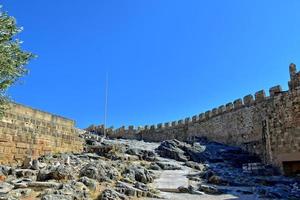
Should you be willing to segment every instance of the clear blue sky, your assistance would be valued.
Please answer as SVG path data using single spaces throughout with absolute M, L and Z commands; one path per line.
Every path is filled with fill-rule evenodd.
M 290 62 L 298 63 L 300 69 L 300 0 L 275 1 L 245 0 L 209 0 L 205 1 L 195 0 L 160 0 L 147 1 L 137 0 L 86 0 L 3 0 L 4 9 L 17 18 L 18 25 L 25 27 L 19 38 L 24 41 L 23 47 L 39 56 L 29 64 L 30 74 L 8 92 L 14 100 L 20 103 L 68 117 L 76 120 L 78 126 L 83 128 L 91 124 L 103 123 L 104 107 L 105 73 L 109 73 L 109 91 L 108 124 L 117 127 L 121 125 L 136 125 L 153 124 L 175 120 L 198 114 L 262 89 L 268 90 L 272 86 L 280 84 L 287 90 L 288 66 Z

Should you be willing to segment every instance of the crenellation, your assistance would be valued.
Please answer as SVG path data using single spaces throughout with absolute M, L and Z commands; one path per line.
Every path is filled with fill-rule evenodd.
M 170 126 L 170 122 L 165 122 L 167 123 L 164 123 L 165 128 L 171 127 Z
M 173 126 L 171 127 L 176 127 L 178 125 L 178 121 L 172 121 L 171 125 Z
M 150 130 L 152 130 L 156 129 L 156 125 L 151 125 L 150 128 Z
M 241 98 L 237 99 L 233 102 L 234 109 L 238 109 L 242 107 L 243 107 L 243 102 Z
M 295 77 L 297 73 L 297 69 L 295 64 L 293 63 L 292 62 L 289 66 L 290 80 L 293 80 L 294 76 Z
M 266 95 L 264 90 L 261 90 L 255 93 L 255 102 L 261 102 L 265 100 L 266 99 Z
M 192 122 L 196 122 L 199 121 L 199 116 L 198 115 L 194 115 L 192 118 Z
M 160 124 L 157 124 L 157 129 L 159 129 L 163 128 L 163 124 L 162 123 L 158 123 Z
M 211 113 L 212 111 L 212 116 L 214 116 L 218 115 L 218 110 L 219 109 L 216 108 L 212 109 Z
M 131 126 L 128 126 L 128 130 L 131 131 L 133 131 L 135 129 L 133 125 L 129 125 Z
M 212 117 L 212 112 L 210 111 L 206 111 L 205 114 L 205 119 L 208 119 Z
M 191 122 L 191 118 L 190 117 L 186 117 L 188 118 L 185 118 L 185 124 L 189 124 Z
M 222 106 L 219 106 L 218 111 L 219 114 L 222 114 L 226 112 L 226 107 L 224 105 L 220 105 Z
M 183 120 L 173 121 L 168 129 L 155 129 L 154 127 L 150 130 L 142 132 L 145 140 L 159 142 L 163 140 L 172 139 L 187 140 L 192 136 L 205 137 L 211 140 L 232 145 L 239 146 L 252 153 L 260 155 L 263 162 L 277 166 L 283 170 L 283 163 L 293 161 L 300 156 L 300 149 L 298 133 L 300 129 L 300 72 L 297 72 L 296 65 L 290 64 L 290 78 L 288 91 L 283 91 L 279 85 L 269 89 L 270 95 L 271 96 L 267 97 L 264 90 L 260 90 L 253 95 L 250 94 L 227 104 L 198 115 L 193 116 L 192 119 L 188 117 Z M 4 127 L 10 126 L 11 122 L 4 124 Z M 165 127 L 169 126 L 165 122 Z M 0 122 L 0 127 L 3 126 Z
M 226 112 L 231 112 L 233 109 L 233 103 L 231 102 L 229 103 L 227 103 L 226 106 Z
M 277 95 L 281 93 L 282 91 L 282 89 L 280 85 L 276 85 L 278 86 L 271 87 L 269 90 L 270 96 L 272 97 Z
M 205 113 L 201 113 L 200 115 L 199 113 L 199 119 L 200 121 L 204 121 L 205 119 Z
M 254 102 L 254 100 L 253 95 L 249 94 L 249 95 L 244 96 L 243 101 L 244 101 L 244 105 L 249 106 L 253 104 Z
M 178 125 L 183 125 L 184 124 L 184 120 L 178 120 Z

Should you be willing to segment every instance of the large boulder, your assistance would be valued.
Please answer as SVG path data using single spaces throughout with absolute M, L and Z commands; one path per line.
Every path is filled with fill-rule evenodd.
M 137 148 L 130 148 L 124 153 L 130 154 L 128 155 L 132 155 L 139 156 L 137 157 L 141 160 L 151 161 L 155 161 L 156 160 L 156 156 L 155 152 L 149 150 L 145 150 Z
M 79 199 L 84 200 L 88 200 L 90 199 L 89 195 L 89 191 L 88 189 L 83 183 L 74 181 L 69 181 L 68 183 L 62 184 L 59 188 L 55 189 L 51 189 L 45 190 L 42 192 L 40 196 L 42 200 L 70 200 Z
M 185 150 L 184 152 L 183 148 L 185 145 L 184 143 L 174 139 L 174 140 L 163 141 L 160 145 L 156 150 L 156 153 L 162 157 L 169 158 L 179 161 L 185 162 L 189 160 L 189 159 L 185 154 Z
M 148 170 L 143 167 L 135 165 L 130 165 L 132 166 L 127 167 L 122 174 L 123 177 L 133 181 L 137 181 L 145 184 L 153 182 L 154 178 L 154 175 Z
M 193 161 L 199 163 L 219 163 L 223 162 L 235 167 L 241 168 L 243 164 L 251 162 L 260 162 L 260 159 L 258 157 L 247 152 L 238 147 L 230 146 L 200 138 L 195 142 L 191 144 L 184 143 L 177 140 L 170 140 L 162 142 L 160 146 L 155 151 L 162 157 L 170 158 L 179 161 Z
M 208 185 L 202 184 L 200 184 L 199 187 L 199 191 L 203 192 L 207 194 L 211 194 L 215 195 L 222 194 L 225 192 L 221 190 L 216 187 Z
M 59 165 L 57 166 L 50 166 L 46 169 L 39 170 L 39 172 L 37 176 L 37 180 L 40 181 L 45 181 L 53 179 L 56 180 L 69 180 L 74 179 L 75 174 L 74 170 L 70 167 L 65 165 Z
M 103 162 L 105 161 L 100 160 L 99 161 L 87 164 L 80 170 L 80 177 L 86 176 L 87 177 L 93 179 L 95 179 L 101 182 L 101 181 L 105 181 L 116 180 L 120 175 L 119 171 L 114 167 L 110 164 Z
M 104 190 L 101 194 L 98 199 L 101 200 L 125 200 L 129 199 L 129 198 L 122 194 L 112 189 L 108 189 Z

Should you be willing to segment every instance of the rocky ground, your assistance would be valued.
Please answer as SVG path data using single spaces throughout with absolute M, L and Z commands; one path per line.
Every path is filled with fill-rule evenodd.
M 87 140 L 85 152 L 78 154 L 69 153 L 45 155 L 35 160 L 27 159 L 22 166 L 11 167 L 7 166 L 0 166 L 0 199 L 13 200 L 17 199 L 30 200 L 36 199 L 49 200 L 83 200 L 90 199 L 105 200 L 152 199 L 187 199 L 191 200 L 196 199 L 300 199 L 300 180 L 296 178 L 290 178 L 277 175 L 275 170 L 268 166 L 258 165 L 250 171 L 242 168 L 247 163 L 258 163 L 259 159 L 238 148 L 223 145 L 201 139 L 192 145 L 174 140 L 166 141 L 160 143 L 147 143 L 139 141 L 119 140 L 106 140 L 102 143 L 92 140 Z

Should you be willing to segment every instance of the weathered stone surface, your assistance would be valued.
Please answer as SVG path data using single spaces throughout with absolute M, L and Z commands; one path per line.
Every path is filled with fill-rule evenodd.
M 126 153 L 132 155 L 134 155 L 138 156 L 140 160 L 153 161 L 157 160 L 156 159 L 156 156 L 154 152 L 152 151 L 139 149 L 137 148 L 131 148 L 129 149 L 124 153 Z
M 7 194 L 8 193 L 14 188 L 13 185 L 3 182 L 0 182 L 0 196 L 3 195 Z
M 94 180 L 87 177 L 82 177 L 77 181 L 81 182 L 91 190 L 94 191 L 96 190 L 98 184 L 97 181 Z
M 200 140 L 196 139 L 197 143 L 191 145 L 175 140 L 166 141 L 162 142 L 160 146 L 156 150 L 159 155 L 163 157 L 174 159 L 180 161 L 185 161 L 189 160 L 200 163 L 209 162 L 231 162 L 232 166 L 241 167 L 243 163 L 254 162 L 259 162 L 259 158 L 248 153 L 240 148 L 221 144 L 219 143 L 209 141 L 200 138 Z
M 121 194 L 118 192 L 114 190 L 110 189 L 107 189 L 103 191 L 99 198 L 99 200 L 125 200 L 129 199 L 129 198 L 122 194 Z
M 128 167 L 127 167 L 122 174 L 122 176 L 128 178 L 130 180 L 132 180 L 144 183 L 144 184 L 153 182 L 154 176 L 151 172 L 144 168 L 140 166 L 132 165 Z
M 157 165 L 163 170 L 179 170 L 182 168 L 178 165 L 175 165 L 170 163 L 164 162 L 156 162 Z
M 173 122 L 172 126 L 159 129 L 154 127 L 151 129 L 126 131 L 126 130 L 110 133 L 110 138 L 121 138 L 134 139 L 155 142 L 160 142 L 166 140 L 176 139 L 182 141 L 191 141 L 195 136 L 200 137 L 204 137 L 218 142 L 241 147 L 245 150 L 259 155 L 263 163 L 272 164 L 278 167 L 287 174 L 297 174 L 297 169 L 299 172 L 299 164 L 292 164 L 288 162 L 299 161 L 300 153 L 300 139 L 298 134 L 300 127 L 300 73 L 294 64 L 290 64 L 290 70 L 289 91 L 282 91 L 280 86 L 271 87 L 269 96 L 262 90 L 255 94 L 255 101 L 252 95 L 246 95 L 243 103 L 241 99 L 235 101 L 234 108 L 232 103 L 226 103 L 226 109 L 222 108 L 217 110 L 208 111 L 204 114 L 199 114 L 199 120 L 194 120 L 189 123 L 182 123 L 181 119 L 179 125 Z M 173 151 L 172 155 L 164 155 L 168 157 L 179 157 L 183 161 L 187 159 L 179 151 Z M 289 166 L 283 167 L 283 164 L 294 166 Z
M 213 186 L 206 185 L 202 184 L 199 185 L 199 190 L 205 193 L 210 194 L 222 194 L 223 192 L 215 187 Z
M 22 199 L 30 196 L 32 192 L 32 189 L 26 188 L 28 189 L 16 189 L 10 192 L 9 196 L 12 198 L 18 199 Z
M 113 180 L 117 179 L 120 175 L 118 171 L 113 167 L 109 165 L 104 162 L 99 160 L 99 161 L 92 163 L 88 164 L 81 169 L 80 171 L 80 175 L 81 177 L 85 176 L 89 178 L 98 180 L 99 181 L 106 181 Z
M 55 189 L 56 190 L 52 189 L 44 190 L 44 191 L 41 195 L 41 199 L 46 200 L 51 200 L 53 199 L 57 200 L 68 199 L 75 200 L 73 199 L 90 200 L 87 187 L 83 184 L 84 183 L 74 181 L 70 181 L 70 182 L 62 184 L 59 188 Z
M 191 168 L 198 170 L 201 170 L 199 171 L 203 170 L 204 166 L 196 162 L 191 161 L 187 161 L 186 163 L 185 161 L 185 165 Z
M 182 162 L 188 161 L 188 158 L 183 154 L 185 153 L 182 149 L 182 148 L 184 145 L 184 144 L 177 140 L 173 140 L 171 141 L 166 141 L 162 142 L 160 146 L 156 149 L 156 151 L 160 156 L 169 158 L 174 159 L 180 161 L 184 161 Z
M 4 115 L 0 120 L 1 131 L 0 132 L 0 150 L 1 154 L 0 159 L 0 164 L 15 164 L 24 161 L 23 168 L 32 169 L 36 169 L 36 164 L 34 167 L 33 159 L 45 154 L 53 152 L 81 152 L 83 148 L 83 140 L 79 137 L 74 125 L 75 121 L 71 120 L 34 109 L 15 103 L 11 103 L 9 109 L 5 111 Z

